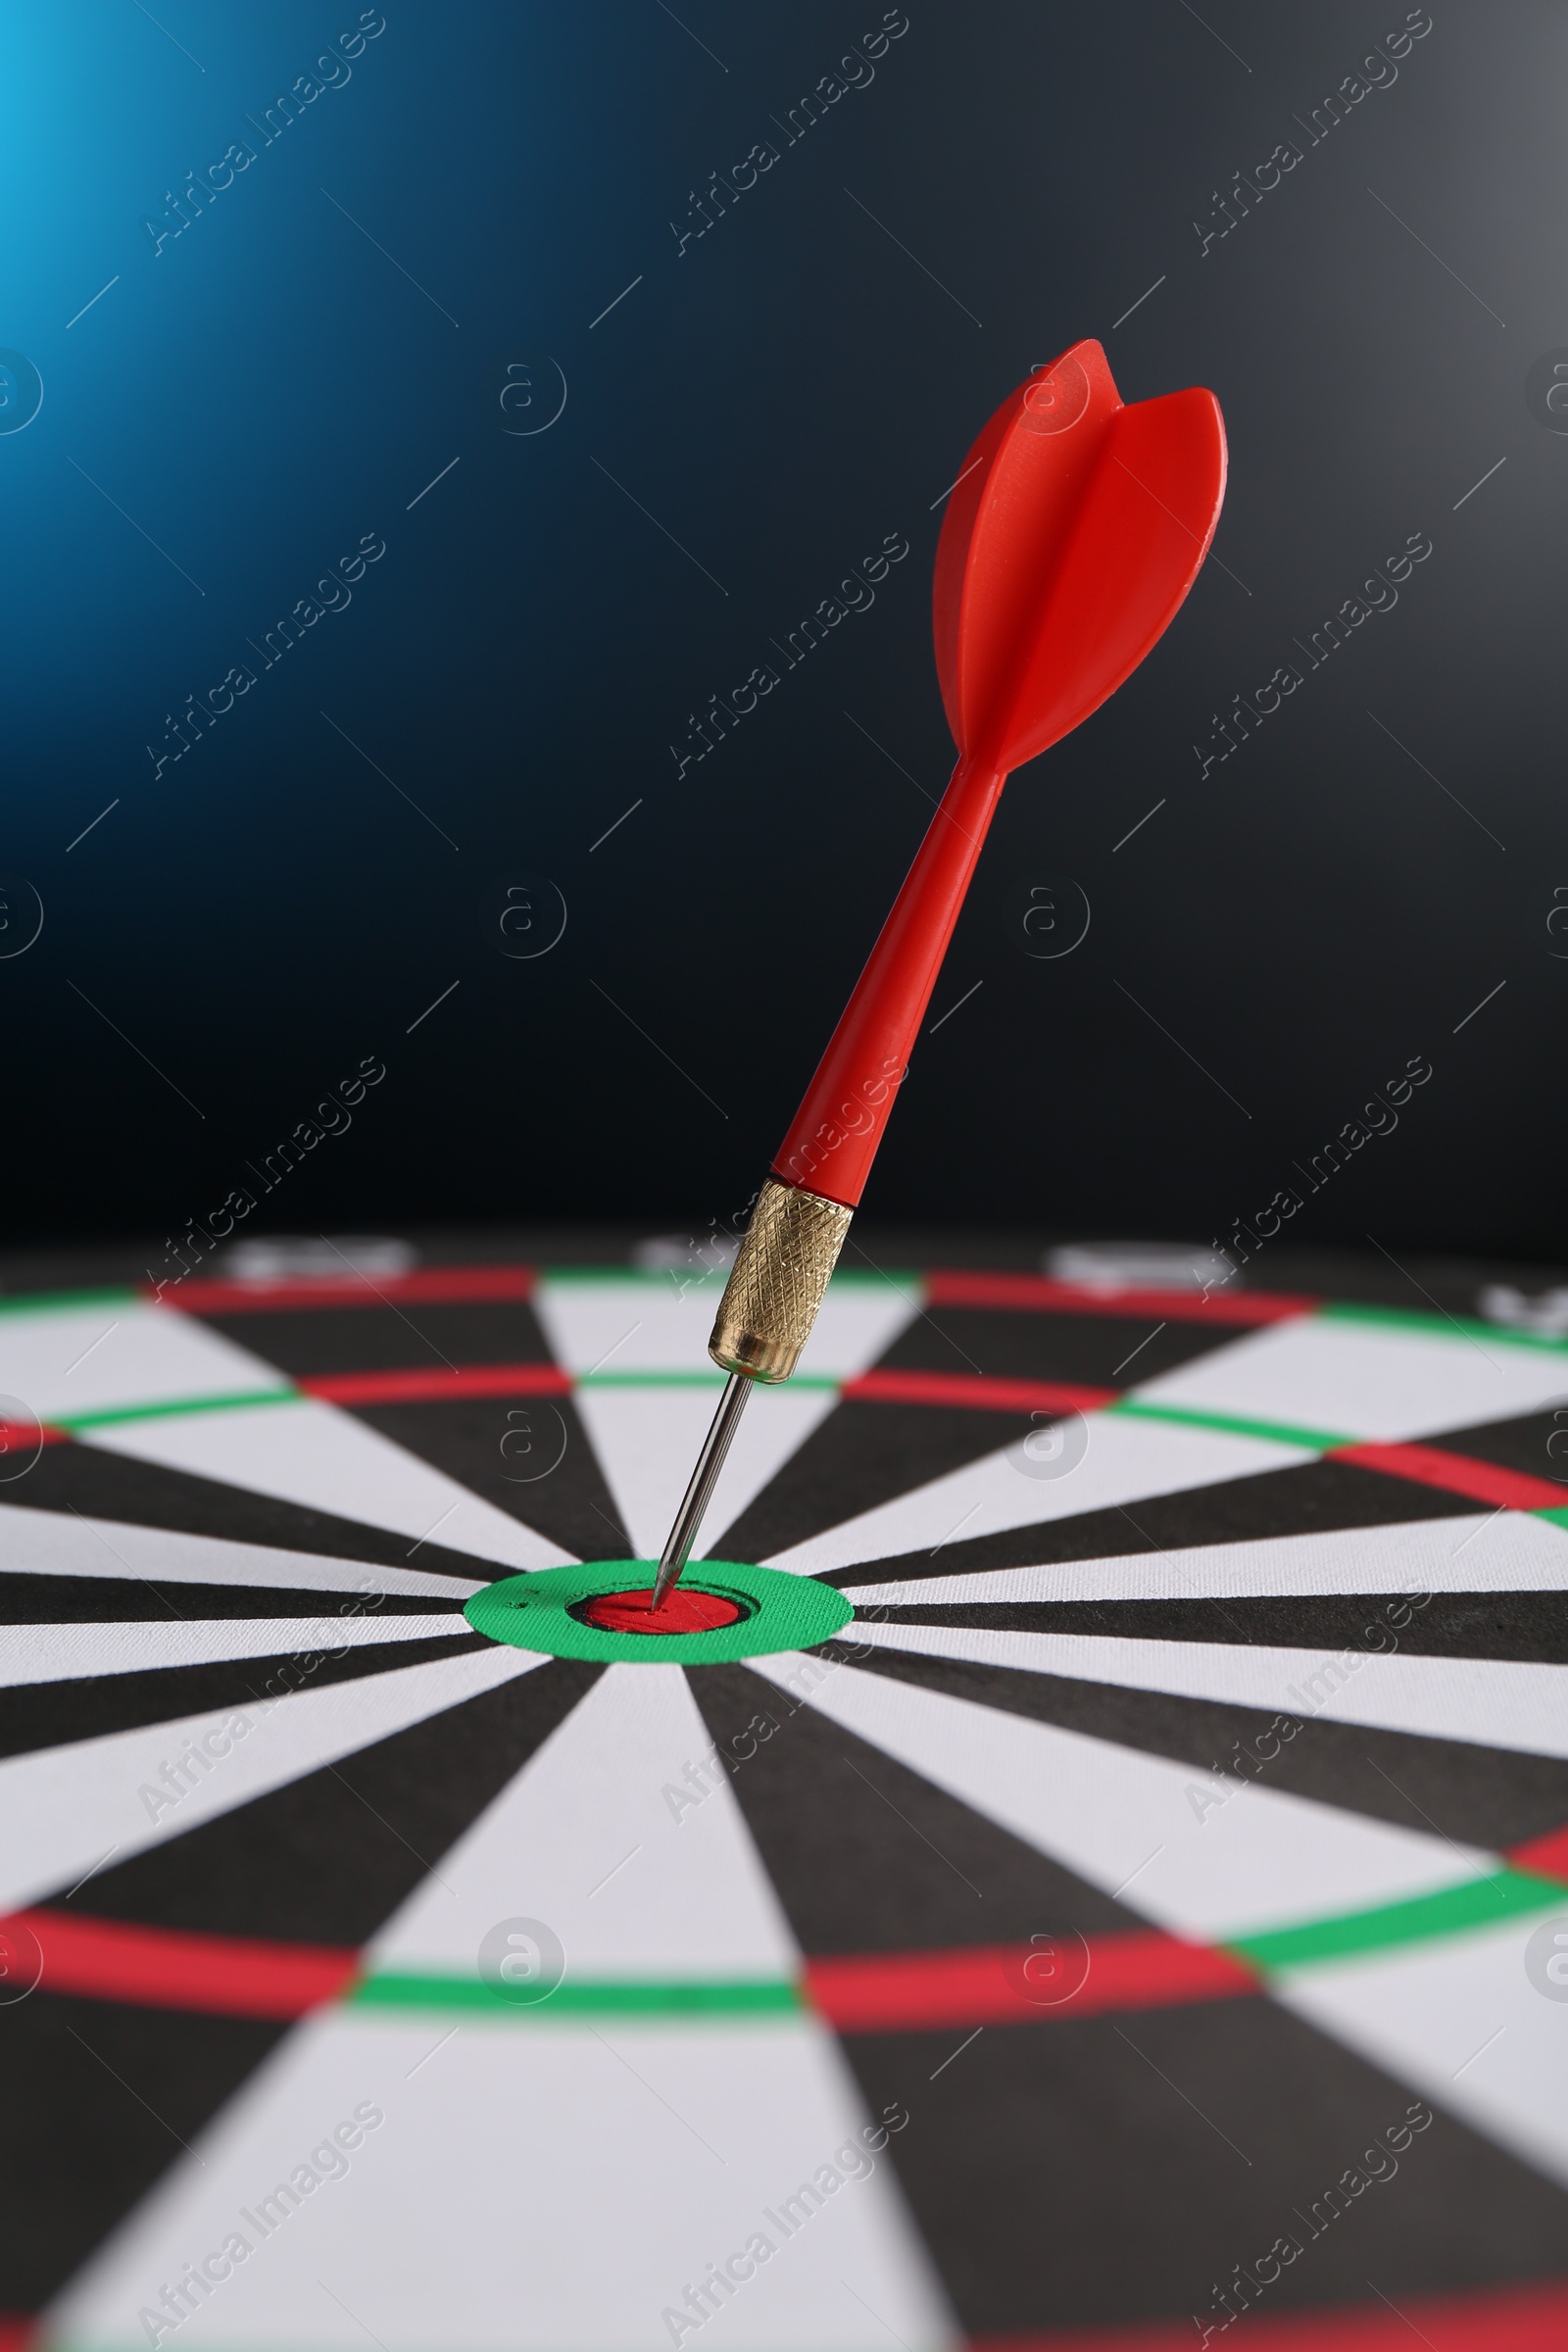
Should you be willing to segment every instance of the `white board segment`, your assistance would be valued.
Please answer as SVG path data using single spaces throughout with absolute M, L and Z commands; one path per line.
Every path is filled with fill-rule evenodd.
M 806 2018 L 744 2026 L 477 2025 L 435 2014 L 389 2022 L 385 2012 L 336 2012 L 294 2033 L 196 2144 L 131 2215 L 50 2314 L 50 2338 L 80 2352 L 122 2352 L 148 2339 L 138 2315 L 162 2282 L 240 2230 L 250 2242 L 246 2257 L 178 2329 L 181 2352 L 252 2352 L 301 2345 L 318 2352 L 669 2352 L 673 2332 L 663 2317 L 715 2263 L 726 2264 L 760 2233 L 770 2249 L 710 2322 L 714 2344 L 734 2351 L 956 2352 L 958 2336 L 897 2187 L 891 2156 L 865 2148 L 868 2116 L 832 2035 Z M 343 2122 L 360 2143 L 293 2207 L 278 2199 L 266 2237 L 247 2220 Z M 841 2180 L 787 2235 L 774 2215 L 826 2166 Z M 383 2119 L 368 2131 L 353 2123 L 357 2111 Z
M 459 1606 L 441 1613 L 395 1614 L 389 1617 L 230 1618 L 72 1622 L 0 1628 L 0 1688 L 164 1669 L 249 1657 L 329 1655 L 346 1648 L 466 1634 L 469 1630 Z
M 0 1761 L 0 1909 L 14 1909 L 70 1887 L 112 1855 L 121 1861 L 545 1663 L 534 1653 L 490 1645 L 475 1653 L 398 1669 L 232 1709 L 194 1714 Z M 168 1802 L 168 1767 L 190 1784 Z M 208 1762 L 185 1761 L 193 1744 Z
M 1152 1921 L 1184 1936 L 1209 1941 L 1402 1899 L 1467 1880 L 1493 1864 L 1485 1853 L 1250 1783 L 1225 1782 L 1214 1773 L 863 1671 L 798 1654 L 749 1660 L 750 1669 L 815 1708 Z M 1208 1801 L 1228 1788 L 1235 1792 L 1220 1806 Z
M 1006 1447 L 859 1514 L 775 1556 L 767 1565 L 811 1574 L 918 1551 L 937 1559 L 949 1544 L 1284 1467 L 1313 1458 L 1310 1450 L 1278 1442 L 1137 1419 L 1112 1413 L 1086 1415 L 1087 1449 L 1073 1468 L 1054 1478 L 1035 1478 L 1018 1466 L 1019 1448 Z
M 1559 1591 L 1568 1588 L 1568 1532 L 1531 1514 L 1506 1511 L 1075 1561 L 845 1587 L 845 1596 L 863 1608 L 878 1604 L 1038 1602 L 1191 1597 L 1287 1597 L 1348 1593 L 1370 1596 L 1459 1592 Z
M 1454 1331 L 1443 1337 L 1331 1315 L 1298 1317 L 1252 1333 L 1140 1386 L 1134 1393 L 1141 1399 L 1272 1420 L 1357 1439 L 1398 1441 L 1527 1414 L 1568 1396 L 1568 1354 Z
M 409 1539 L 411 1561 L 424 1540 L 521 1571 L 562 1564 L 571 1556 L 348 1412 L 314 1398 L 115 1423 L 82 1433 L 85 1441 L 110 1450 L 392 1531 Z
M 1568 1667 L 1552 1664 L 1345 1649 L 1324 1649 L 1016 1631 L 902 1623 L 857 1625 L 855 1637 L 873 1646 L 1276 1711 L 1305 1721 L 1333 1721 L 1551 1756 L 1568 1756 Z
M 287 1377 L 261 1358 L 182 1313 L 133 1298 L 30 1310 L 19 1305 L 0 1313 L 0 1394 L 22 1399 L 39 1420 L 288 1386 Z
M 157 1584 L 204 1584 L 444 1598 L 461 1602 L 483 1588 L 483 1581 L 306 1553 L 64 1512 L 35 1509 L 0 1502 L 0 1572 L 144 1580 Z
M 1564 2058 L 1568 2006 L 1538 1991 L 1526 1971 L 1526 1946 L 1550 1914 L 1540 1911 L 1527 1919 L 1452 1937 L 1288 1974 L 1276 1986 L 1277 1997 L 1302 2017 L 1420 2092 L 1435 2109 L 1457 2117 L 1568 2187 L 1568 2113 Z M 1420 2171 L 1422 2143 L 1418 2137 L 1400 2161 Z M 1567 1889 L 1555 1925 L 1568 1931 Z
M 564 1943 L 566 1980 L 795 1978 L 800 1955 L 720 1761 L 706 1765 L 713 1744 L 681 1667 L 613 1664 L 453 1848 L 371 1943 L 370 1965 L 385 1969 L 476 1975 L 478 1946 L 489 1929 L 512 1917 L 543 1920 Z
M 716 1381 L 714 1387 L 650 1386 L 645 1388 L 584 1387 L 574 1400 L 638 1558 L 660 1557 L 722 1391 Z M 722 1535 L 837 1402 L 833 1391 L 757 1386 L 750 1396 L 704 1521 L 699 1553 L 722 1556 Z

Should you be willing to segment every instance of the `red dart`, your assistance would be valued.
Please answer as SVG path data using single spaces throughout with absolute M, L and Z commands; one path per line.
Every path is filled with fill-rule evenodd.
M 1129 406 L 1121 401 L 1100 343 L 1080 342 L 1007 397 L 980 433 L 950 497 L 937 553 L 933 598 L 936 658 L 944 704 L 959 757 L 948 789 L 771 1168 L 721 1301 L 709 1352 L 731 1377 L 658 1570 L 654 1607 L 682 1571 L 753 1380 L 781 1381 L 794 1371 L 874 1158 L 1006 776 L 1085 720 L 1129 675 L 1167 628 L 1197 576 L 1217 525 L 1227 473 L 1224 427 L 1215 396 L 1198 387 Z

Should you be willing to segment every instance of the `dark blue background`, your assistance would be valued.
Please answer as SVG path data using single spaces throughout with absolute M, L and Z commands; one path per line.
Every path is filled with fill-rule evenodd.
M 930 654 L 928 587 L 943 493 L 983 417 L 1029 367 L 1096 333 L 1128 399 L 1204 382 L 1225 408 L 1233 473 L 1215 555 L 1164 643 L 1111 705 L 1010 786 L 931 1015 L 983 985 L 921 1048 L 866 1203 L 881 1216 L 1224 1237 L 1417 1054 L 1435 1072 L 1392 1133 L 1310 1198 L 1294 1234 L 1554 1254 L 1564 1116 L 1553 889 L 1568 882 L 1559 720 L 1567 444 L 1526 406 L 1529 365 L 1567 337 L 1563 17 L 1545 4 L 1444 5 L 1385 86 L 1312 145 L 1303 120 L 1406 15 L 1395 2 L 1051 5 L 909 0 L 907 32 L 793 146 L 776 125 L 883 11 L 698 0 L 554 7 L 386 0 L 383 29 L 270 145 L 249 126 L 361 13 L 301 0 L 58 0 L 0 12 L 6 272 L 0 337 L 41 372 L 41 412 L 0 445 L 6 571 L 2 868 L 42 895 L 43 934 L 0 968 L 8 1051 L 12 1231 L 173 1229 L 213 1207 L 367 1054 L 388 1075 L 254 1222 L 729 1214 L 761 1175 L 947 776 L 950 753 Z M 1201 780 L 1193 746 L 1416 530 L 1434 554 L 1257 737 Z M 712 756 L 678 778 L 669 746 L 891 532 L 910 556 Z M 569 920 L 549 956 L 510 961 L 480 932 L 486 895 L 515 875 L 554 881 Z M 506 433 L 486 364 L 550 354 L 568 397 L 547 432 Z M 1089 895 L 1089 936 L 1055 962 L 1024 955 L 1018 892 L 1067 876 Z M 367 533 L 382 559 L 270 670 L 249 651 Z M 780 160 L 707 235 L 676 251 L 691 193 L 769 138 Z M 170 714 L 248 661 L 257 683 L 183 759 L 154 772 Z M 240 138 L 256 160 L 157 254 L 143 220 Z M 1302 162 L 1228 237 L 1200 249 L 1216 193 L 1293 137 Z

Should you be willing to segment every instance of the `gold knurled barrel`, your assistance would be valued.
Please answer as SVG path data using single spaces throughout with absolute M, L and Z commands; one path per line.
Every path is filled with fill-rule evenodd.
M 708 1348 L 711 1358 L 723 1371 L 744 1373 L 766 1384 L 782 1382 L 793 1374 L 813 1323 L 854 1213 L 840 1204 L 769 1178 L 761 1190 L 723 1295 Z

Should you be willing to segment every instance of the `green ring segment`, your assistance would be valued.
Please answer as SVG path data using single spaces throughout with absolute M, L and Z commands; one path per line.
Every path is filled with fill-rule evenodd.
M 495 1582 L 469 1599 L 464 1612 L 471 1628 L 492 1641 L 546 1654 L 593 1662 L 711 1664 L 812 1646 L 832 1639 L 854 1617 L 854 1607 L 837 1589 L 808 1577 L 743 1563 L 707 1559 L 686 1571 L 684 1585 L 736 1601 L 746 1613 L 735 1623 L 708 1631 L 671 1635 L 613 1633 L 583 1622 L 569 1613 L 572 1607 L 597 1594 L 651 1587 L 657 1565 L 653 1560 L 596 1561 L 520 1574 Z

